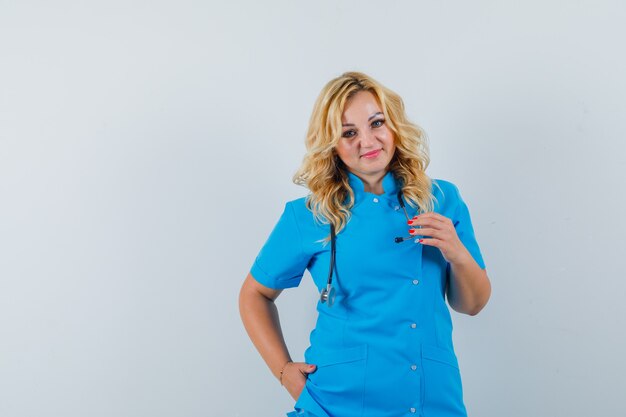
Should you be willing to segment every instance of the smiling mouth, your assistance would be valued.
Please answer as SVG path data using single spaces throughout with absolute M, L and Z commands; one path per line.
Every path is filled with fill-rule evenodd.
M 371 151 L 362 155 L 361 156 L 361 157 L 368 158 L 373 158 L 377 156 L 382 150 L 383 149 L 379 149 L 377 150 Z

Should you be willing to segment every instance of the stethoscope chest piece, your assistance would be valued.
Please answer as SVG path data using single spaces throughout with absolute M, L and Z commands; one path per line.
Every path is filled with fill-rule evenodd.
M 328 285 L 326 288 L 321 291 L 320 295 L 320 299 L 321 303 L 327 303 L 328 306 L 331 307 L 333 306 L 335 300 L 336 294 L 335 288 L 331 285 Z

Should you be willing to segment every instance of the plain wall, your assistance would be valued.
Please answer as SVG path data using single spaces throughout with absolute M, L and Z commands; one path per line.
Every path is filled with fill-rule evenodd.
M 363 70 L 402 95 L 409 116 L 429 134 L 432 161 L 427 174 L 457 183 L 469 207 L 493 287 L 492 300 L 476 318 L 453 313 L 455 342 L 470 417 L 606 417 L 623 415 L 626 290 L 624 271 L 626 132 L 626 57 L 624 50 L 626 7 L 621 1 L 242 1 L 56 1 L 0 1 L 0 415 L 4 417 L 281 416 L 294 404 L 257 355 L 241 324 L 237 304 L 239 286 L 287 201 L 307 194 L 290 181 L 304 154 L 303 140 L 313 103 L 324 83 L 347 70 Z M 301 360 L 314 322 L 317 293 L 307 275 L 298 289 L 285 291 L 278 300 L 285 336 L 295 360 Z

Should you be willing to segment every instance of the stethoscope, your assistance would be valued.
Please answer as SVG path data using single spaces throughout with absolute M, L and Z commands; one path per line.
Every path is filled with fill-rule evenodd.
M 335 267 L 336 243 L 336 235 L 334 226 L 331 222 L 330 227 L 331 249 L 330 265 L 328 275 L 326 288 L 322 289 L 320 296 L 320 303 L 327 303 L 330 308 L 334 303 L 336 294 L 335 289 L 332 285 L 332 281 L 333 271 Z M 397 198 L 400 206 L 403 210 L 408 223 L 410 221 L 409 216 L 404 203 L 402 191 L 401 190 L 397 194 Z M 395 243 L 401 243 L 407 240 L 415 239 L 414 235 L 409 237 L 395 237 L 394 239 Z

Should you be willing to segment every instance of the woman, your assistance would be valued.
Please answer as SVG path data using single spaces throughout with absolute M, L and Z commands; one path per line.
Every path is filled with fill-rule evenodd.
M 431 180 L 425 172 L 429 159 L 424 133 L 406 118 L 402 98 L 363 73 L 350 72 L 330 81 L 322 91 L 314 107 L 306 140 L 307 154 L 293 181 L 310 189 L 310 195 L 287 203 L 284 211 L 252 267 L 240 292 L 240 312 L 249 336 L 274 375 L 297 402 L 291 416 L 342 417 L 383 417 L 420 415 L 426 417 L 466 416 L 458 366 L 452 343 L 452 325 L 445 299 L 455 311 L 475 316 L 487 302 L 491 291 L 482 256 L 474 235 L 469 212 L 455 185 L 444 180 Z M 274 302 L 283 289 L 298 285 L 306 268 L 322 294 L 318 303 L 318 318 L 303 363 L 293 363 L 281 333 L 278 315 Z

